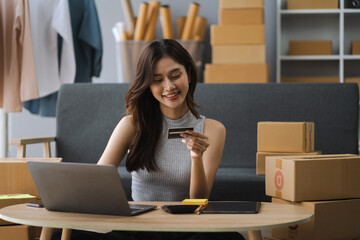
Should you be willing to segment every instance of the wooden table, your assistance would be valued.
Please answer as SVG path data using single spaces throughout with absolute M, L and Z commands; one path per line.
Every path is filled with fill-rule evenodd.
M 170 214 L 163 211 L 160 207 L 167 204 L 180 204 L 171 202 L 136 202 L 140 204 L 149 204 L 158 206 L 156 210 L 135 216 L 127 217 L 103 215 L 56 212 L 48 211 L 43 208 L 36 208 L 28 207 L 24 204 L 14 205 L 0 209 L 0 218 L 10 222 L 26 225 L 44 227 L 40 239 L 45 240 L 50 239 L 54 228 L 64 228 L 62 239 L 70 239 L 71 229 L 113 230 L 144 231 L 166 231 L 189 232 L 225 232 L 248 231 L 250 240 L 257 240 L 262 239 L 261 230 L 294 225 L 309 221 L 313 215 L 313 211 L 309 209 L 301 207 L 283 204 L 273 203 L 263 203 L 258 214 Z

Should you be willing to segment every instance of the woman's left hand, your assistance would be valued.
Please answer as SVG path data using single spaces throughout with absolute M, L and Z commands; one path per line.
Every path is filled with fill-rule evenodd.
M 187 148 L 192 152 L 190 152 L 192 160 L 193 159 L 201 159 L 202 157 L 204 152 L 205 152 L 209 145 L 209 141 L 207 136 L 195 131 L 193 131 L 187 130 L 186 133 L 182 133 L 180 137 L 187 138 L 182 140 L 183 143 L 187 145 Z

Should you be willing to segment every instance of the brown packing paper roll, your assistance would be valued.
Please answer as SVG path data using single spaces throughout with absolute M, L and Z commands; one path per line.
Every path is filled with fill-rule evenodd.
M 170 8 L 168 5 L 164 5 L 160 8 L 161 22 L 162 30 L 163 34 L 163 38 L 168 39 L 172 39 L 174 38 L 173 27 L 172 29 L 171 15 Z
M 148 3 L 144 2 L 142 2 L 140 6 L 138 15 L 135 28 L 134 36 L 134 40 L 143 40 L 144 38 L 146 21 L 146 17 L 148 9 Z
M 131 3 L 131 0 L 121 0 L 121 3 L 125 19 L 126 27 L 126 31 L 129 38 L 132 38 L 134 34 L 135 24 L 135 18 L 133 10 Z
M 207 23 L 207 19 L 203 17 L 199 16 L 197 16 L 195 20 L 194 26 L 193 29 L 192 38 L 195 40 L 199 40 L 203 41 L 205 36 L 206 29 Z
M 198 3 L 194 3 L 194 2 L 190 4 L 184 27 L 184 29 L 181 36 L 181 40 L 190 40 L 192 36 L 192 31 L 196 17 L 198 13 L 200 6 Z
M 176 21 L 177 31 L 177 38 L 180 39 L 181 39 L 182 32 L 185 24 L 186 18 L 186 16 L 180 16 L 182 17 L 177 17 Z
M 152 16 L 153 7 L 154 5 L 154 1 L 150 1 L 149 3 L 149 7 L 147 11 L 146 22 L 146 26 L 149 26 L 150 20 Z
M 149 7 L 151 10 L 151 17 L 147 26 L 146 29 L 144 40 L 149 41 L 151 41 L 155 39 L 155 37 L 157 21 L 159 13 L 160 6 L 160 2 L 156 1 L 152 2 L 150 2 Z
M 130 40 L 130 38 L 128 34 L 128 32 L 122 32 L 121 35 L 121 40 Z

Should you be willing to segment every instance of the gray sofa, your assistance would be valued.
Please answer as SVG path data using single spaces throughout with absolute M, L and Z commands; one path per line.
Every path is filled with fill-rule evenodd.
M 221 121 L 227 129 L 227 138 L 222 160 L 218 170 L 210 198 L 212 200 L 252 200 L 269 201 L 269 197 L 265 195 L 264 176 L 255 175 L 257 143 L 257 121 L 315 121 L 315 149 L 329 154 L 338 153 L 351 153 L 358 154 L 358 127 L 359 105 L 358 88 L 356 84 L 223 84 L 207 84 L 199 83 L 196 91 L 195 100 L 201 107 L 199 111 L 202 115 Z M 56 137 L 57 155 L 67 162 L 75 162 L 96 163 L 101 155 L 114 128 L 125 112 L 124 103 L 124 98 L 129 86 L 128 84 L 74 84 L 72 85 L 63 85 L 59 93 L 57 113 L 57 130 Z M 124 160 L 118 169 L 130 201 L 131 175 L 124 169 Z

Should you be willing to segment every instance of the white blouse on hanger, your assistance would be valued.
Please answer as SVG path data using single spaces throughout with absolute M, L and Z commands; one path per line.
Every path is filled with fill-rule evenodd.
M 72 34 L 68 0 L 29 0 L 31 29 L 33 44 L 35 62 L 39 93 L 39 97 L 43 97 L 57 91 L 62 83 L 73 83 L 75 78 L 76 68 L 75 57 Z M 62 47 L 60 69 L 59 71 L 58 52 L 58 48 L 57 33 L 63 38 Z

